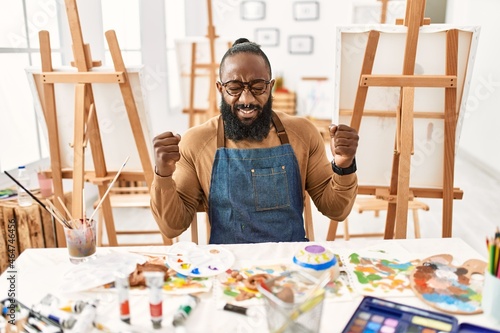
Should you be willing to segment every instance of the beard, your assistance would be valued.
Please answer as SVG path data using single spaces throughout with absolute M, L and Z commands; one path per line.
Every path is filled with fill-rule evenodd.
M 272 115 L 272 96 L 269 96 L 269 99 L 263 107 L 251 104 L 246 106 L 261 111 L 257 117 L 252 123 L 248 124 L 243 123 L 236 115 L 235 108 L 243 108 L 244 104 L 237 104 L 232 107 L 222 98 L 220 108 L 224 124 L 224 129 L 226 138 L 236 141 L 244 140 L 261 141 L 267 137 L 270 131 Z

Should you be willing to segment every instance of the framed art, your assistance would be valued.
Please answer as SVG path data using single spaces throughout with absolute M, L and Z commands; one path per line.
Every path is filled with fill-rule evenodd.
M 294 36 L 290 36 L 288 41 L 288 45 L 289 53 L 292 54 L 312 54 L 313 52 L 314 40 L 312 36 L 306 35 L 296 35 Z
M 278 46 L 279 44 L 279 29 L 275 28 L 257 28 L 255 31 L 255 42 L 260 45 L 263 46 Z
M 241 19 L 246 20 L 262 20 L 265 18 L 266 12 L 266 5 L 264 1 L 243 1 L 240 5 L 240 11 Z
M 319 20 L 319 2 L 315 1 L 296 1 L 293 6 L 293 13 L 294 19 L 298 21 L 313 20 Z

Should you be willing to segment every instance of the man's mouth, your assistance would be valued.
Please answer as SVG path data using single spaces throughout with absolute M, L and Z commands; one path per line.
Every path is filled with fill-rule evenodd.
M 253 118 L 255 114 L 257 114 L 260 110 L 260 108 L 254 105 L 241 105 L 236 107 L 237 110 L 240 115 L 246 118 L 252 117 Z

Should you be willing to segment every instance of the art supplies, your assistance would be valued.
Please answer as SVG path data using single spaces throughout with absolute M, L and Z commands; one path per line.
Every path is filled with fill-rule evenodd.
M 130 316 L 129 295 L 129 291 L 130 287 L 129 280 L 129 274 L 119 271 L 115 273 L 116 280 L 115 278 L 115 286 L 117 290 L 120 318 L 123 321 L 130 324 Z
M 442 311 L 457 314 L 474 314 L 482 312 L 481 305 L 481 299 L 486 263 L 477 259 L 472 259 L 468 260 L 458 267 L 452 265 L 453 256 L 448 254 L 440 254 L 424 259 L 421 264 L 415 268 L 410 277 L 412 289 L 419 298 L 427 304 Z
M 184 275 L 194 277 L 205 277 L 214 276 L 225 272 L 227 269 L 231 267 L 235 259 L 233 254 L 227 249 L 221 246 L 215 245 L 198 246 L 196 243 L 190 242 L 178 242 L 170 247 L 167 254 L 167 262 L 168 266 L 177 272 Z
M 64 231 L 70 262 L 77 264 L 96 258 L 96 220 L 85 220 L 81 219 L 71 221 L 72 228 L 64 227 Z
M 183 326 L 185 325 L 185 322 L 190 314 L 197 306 L 200 301 L 199 297 L 189 294 L 184 297 L 184 298 L 181 304 L 176 312 L 173 317 L 173 321 L 172 323 L 174 327 Z
M 64 226 L 70 228 L 72 227 L 63 219 L 59 218 L 56 214 L 56 213 L 51 210 L 42 202 L 34 195 L 19 182 L 11 175 L 6 171 L 4 171 L 5 174 L 19 186 L 25 190 L 28 195 L 32 198 L 42 207 L 46 210 L 60 223 Z
M 370 296 L 365 296 L 355 312 L 342 332 L 342 333 L 361 332 L 424 332 L 428 333 L 447 332 L 455 332 L 458 326 L 458 322 L 456 318 L 450 315 L 429 311 Z
M 247 315 L 248 309 L 249 308 L 235 305 L 229 303 L 225 303 L 223 307 L 223 310 L 232 312 L 244 315 Z
M 325 278 L 317 279 L 308 274 L 301 271 L 291 271 L 279 277 L 274 277 L 260 283 L 257 287 L 259 291 L 263 296 L 266 313 L 267 322 L 269 330 L 273 332 L 318 332 L 320 325 L 325 293 L 324 287 L 329 280 L 329 273 L 325 273 Z
M 161 290 L 164 282 L 164 272 L 150 272 L 145 272 L 143 273 L 146 279 L 146 284 L 149 289 L 149 304 L 151 319 L 153 326 L 153 328 L 158 329 L 163 325 L 161 325 L 163 317 L 162 306 L 163 299 Z
M 89 332 L 93 326 L 96 316 L 96 309 L 99 302 L 98 300 L 88 302 L 79 316 L 71 332 L 75 332 L 82 333 Z
M 484 313 L 500 321 L 500 257 L 500 232 L 498 227 L 494 236 L 495 237 L 486 240 L 488 249 L 488 264 L 486 269 L 484 282 L 482 302 L 482 306 Z
M 497 227 L 494 237 L 485 239 L 486 241 L 488 252 L 488 272 L 494 276 L 500 279 L 500 229 Z

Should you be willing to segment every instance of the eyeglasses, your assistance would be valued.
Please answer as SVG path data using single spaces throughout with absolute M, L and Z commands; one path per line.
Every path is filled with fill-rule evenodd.
M 266 80 L 262 79 L 257 79 L 249 82 L 244 82 L 236 80 L 232 80 L 222 83 L 221 81 L 220 83 L 225 89 L 227 93 L 231 96 L 239 96 L 244 90 L 246 86 L 250 92 L 255 96 L 261 95 L 265 93 L 268 85 L 271 81 Z

